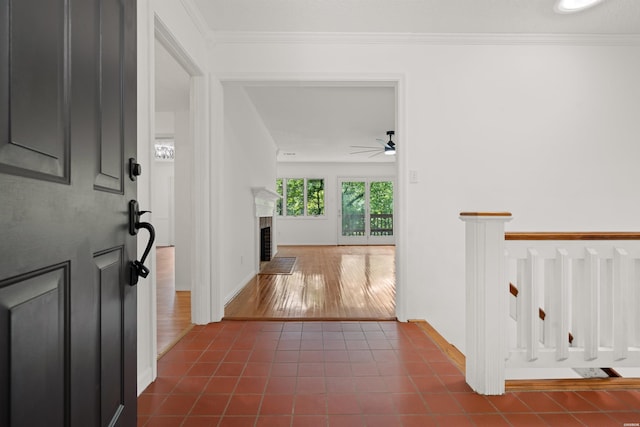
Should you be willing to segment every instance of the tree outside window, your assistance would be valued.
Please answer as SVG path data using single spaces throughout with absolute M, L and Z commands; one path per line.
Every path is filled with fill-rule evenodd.
M 304 179 L 301 178 L 297 179 L 286 179 L 286 216 L 304 216 Z
M 284 195 L 283 192 L 283 180 L 282 178 L 278 178 L 277 180 L 276 178 L 276 190 L 278 194 L 282 197 Z M 281 198 L 277 200 L 276 205 L 276 214 L 280 216 L 283 214 L 283 203 L 282 198 Z
M 282 200 L 278 201 L 276 205 L 276 211 L 278 215 L 282 215 L 295 217 L 304 216 L 323 216 L 325 213 L 325 206 L 324 179 L 318 178 L 311 179 L 307 178 L 278 178 L 276 181 L 276 187 L 278 194 L 282 195 Z
M 312 216 L 319 216 L 324 215 L 324 179 L 307 179 L 307 215 Z

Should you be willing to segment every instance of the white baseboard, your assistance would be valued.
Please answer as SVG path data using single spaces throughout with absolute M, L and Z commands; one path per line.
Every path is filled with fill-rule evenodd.
M 149 367 L 138 373 L 137 386 L 137 395 L 139 396 L 154 380 L 151 367 Z
M 225 298 L 224 301 L 224 305 L 228 304 L 232 299 L 236 297 L 253 278 L 257 273 L 255 272 L 250 274 L 242 280 L 234 287 L 233 291 L 228 294 Z

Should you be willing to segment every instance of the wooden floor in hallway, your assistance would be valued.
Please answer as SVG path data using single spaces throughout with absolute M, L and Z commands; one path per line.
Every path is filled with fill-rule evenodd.
M 395 246 L 279 246 L 277 257 L 297 257 L 292 274 L 258 274 L 245 287 L 225 308 L 225 319 L 352 320 L 395 320 Z
M 160 356 L 180 339 L 192 327 L 191 318 L 191 291 L 175 291 L 175 247 L 168 246 L 156 248 L 156 287 L 157 309 L 157 351 Z

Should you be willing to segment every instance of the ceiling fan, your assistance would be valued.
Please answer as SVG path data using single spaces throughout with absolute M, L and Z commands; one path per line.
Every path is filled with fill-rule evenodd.
M 383 153 L 386 155 L 396 155 L 396 144 L 392 140 L 394 133 L 393 129 L 386 132 L 390 140 L 386 141 L 380 139 L 376 139 L 381 145 L 381 147 L 371 146 L 363 146 L 355 145 L 349 146 L 353 148 L 358 149 L 358 151 L 351 152 L 350 154 L 367 154 L 371 153 L 368 157 L 374 157 Z

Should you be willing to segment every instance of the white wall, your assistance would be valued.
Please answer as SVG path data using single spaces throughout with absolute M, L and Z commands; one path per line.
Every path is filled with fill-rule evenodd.
M 278 165 L 277 176 L 283 178 L 325 178 L 325 217 L 292 218 L 277 217 L 277 238 L 278 244 L 287 245 L 336 245 L 338 236 L 338 211 L 340 203 L 340 195 L 338 191 L 338 178 L 345 177 L 396 177 L 396 163 L 307 163 L 281 162 Z
M 174 163 L 175 179 L 174 237 L 175 243 L 175 290 L 180 291 L 191 291 L 193 282 L 192 267 L 192 240 L 195 232 L 193 222 L 191 218 L 193 202 L 192 184 L 193 178 L 193 165 L 191 160 L 193 156 L 193 147 L 189 127 L 190 120 L 189 118 L 190 112 L 175 112 L 175 136 L 176 158 Z
M 219 155 L 223 156 L 223 185 L 222 197 L 220 201 L 222 212 L 222 224 L 221 246 L 225 249 L 221 254 L 222 295 L 226 304 L 257 272 L 258 225 L 256 217 L 252 187 L 265 187 L 275 191 L 276 169 L 276 146 L 243 88 L 231 85 L 224 87 L 224 145 Z
M 403 196 L 400 215 L 403 221 L 400 244 L 402 296 L 406 318 L 427 319 L 448 340 L 464 351 L 464 227 L 457 214 L 465 210 L 507 210 L 515 214 L 508 230 L 640 230 L 640 200 L 637 196 L 640 170 L 636 165 L 640 156 L 640 78 L 640 46 L 585 46 L 570 42 L 553 44 L 548 41 L 518 45 L 511 43 L 488 45 L 440 41 L 376 43 L 340 43 L 331 38 L 297 36 L 290 44 L 280 34 L 277 41 L 218 43 L 214 46 L 211 65 L 218 78 L 293 79 L 309 80 L 387 77 L 397 74 L 401 81 L 397 139 L 400 164 L 399 190 Z M 408 184 L 408 170 L 416 170 L 419 182 Z
M 173 228 L 174 220 L 173 215 L 174 195 L 174 168 L 173 162 L 167 161 L 156 161 L 154 174 L 153 187 L 153 203 L 152 207 L 153 217 L 153 224 L 156 231 L 156 246 L 169 246 L 174 245 L 174 237 Z
M 155 111 L 155 136 L 173 136 L 175 132 L 175 116 L 174 112 L 163 112 Z
M 173 229 L 174 222 L 173 211 L 173 205 L 175 204 L 174 191 L 174 162 L 170 161 L 154 160 L 153 170 L 152 195 L 152 204 L 151 209 L 153 217 L 153 223 L 156 233 L 156 246 L 168 246 L 175 245 Z M 175 133 L 175 114 L 171 112 L 156 112 L 155 132 L 156 136 L 173 136 Z

